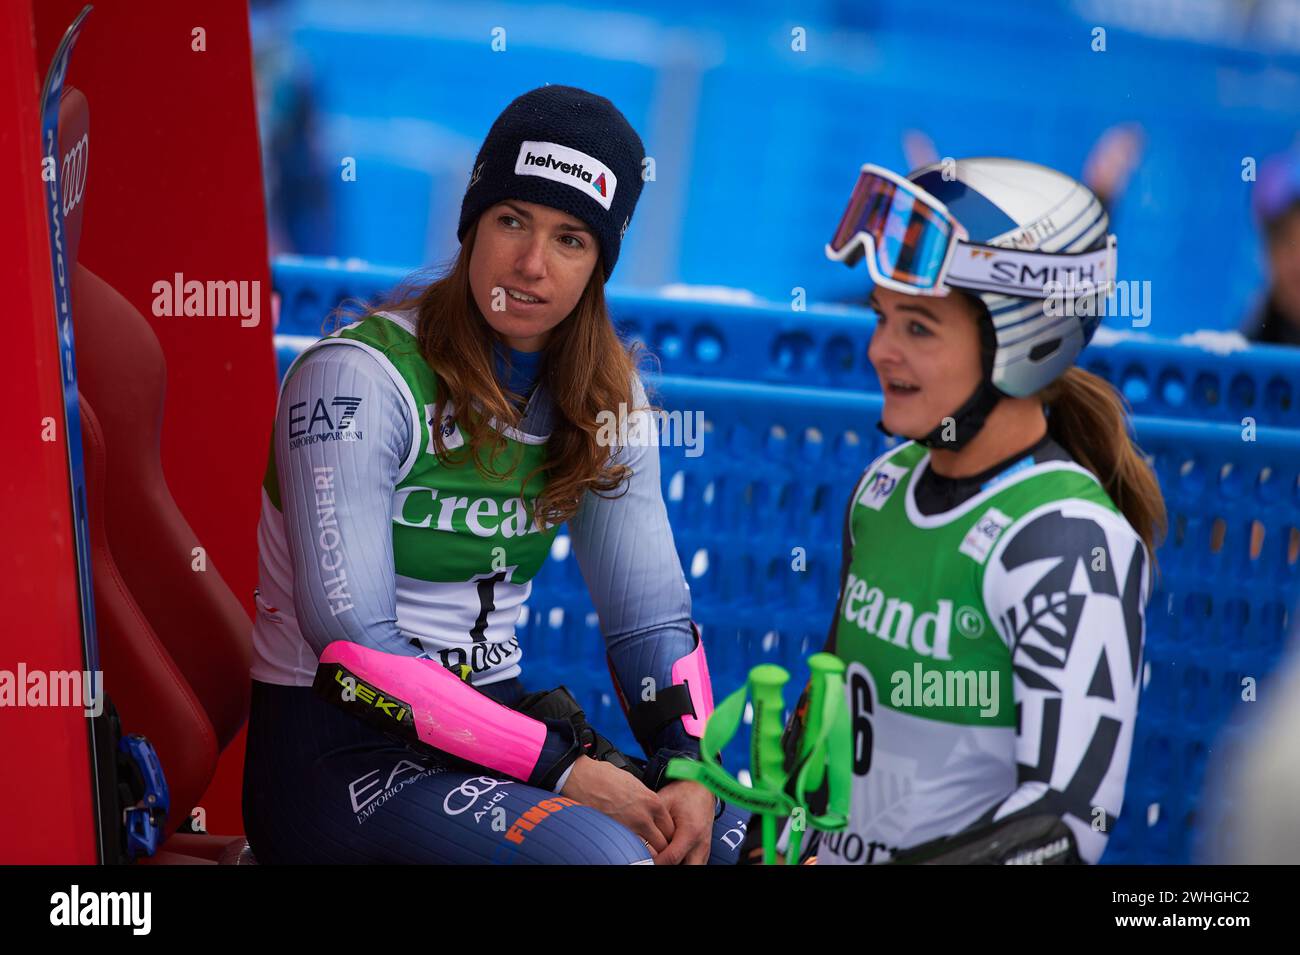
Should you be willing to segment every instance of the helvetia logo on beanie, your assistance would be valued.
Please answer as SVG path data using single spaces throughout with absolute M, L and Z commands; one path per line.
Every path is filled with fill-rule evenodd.
M 591 196 L 606 210 L 610 209 L 617 185 L 617 178 L 611 170 L 597 159 L 576 149 L 549 142 L 525 141 L 521 144 L 514 171 L 519 175 L 535 175 L 571 186 Z

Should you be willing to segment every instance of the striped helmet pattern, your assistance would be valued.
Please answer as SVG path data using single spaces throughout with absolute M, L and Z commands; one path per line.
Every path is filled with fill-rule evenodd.
M 1080 252 L 1097 250 L 1106 244 L 1109 223 L 1106 211 L 1092 191 L 1069 176 L 1038 164 L 1005 158 L 983 157 L 931 164 L 912 173 L 908 178 L 939 200 L 968 231 L 970 241 L 1003 247 L 1052 252 Z M 1058 315 L 1049 314 L 1044 301 L 986 292 L 978 294 L 993 320 L 997 346 L 992 369 L 992 384 L 1008 395 L 1025 398 L 1049 384 L 1073 365 L 1100 323 L 1104 294 L 1094 293 L 1075 299 L 1076 308 L 1063 307 Z M 1090 308 L 1079 304 L 1083 298 L 1091 298 Z

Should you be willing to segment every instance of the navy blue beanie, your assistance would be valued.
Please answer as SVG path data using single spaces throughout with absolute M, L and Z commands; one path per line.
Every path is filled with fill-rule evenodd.
M 514 199 L 545 205 L 572 215 L 590 227 L 600 244 L 606 281 L 612 272 L 643 185 L 642 168 L 645 152 L 640 137 L 609 99 L 570 86 L 548 85 L 523 94 L 510 103 L 493 124 L 478 153 L 463 201 L 457 235 L 462 242 L 469 227 L 491 206 L 503 200 Z

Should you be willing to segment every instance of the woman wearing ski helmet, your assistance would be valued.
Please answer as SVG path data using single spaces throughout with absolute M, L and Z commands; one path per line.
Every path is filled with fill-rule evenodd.
M 699 757 L 698 738 L 712 705 L 707 670 L 661 494 L 654 427 L 631 353 L 616 337 L 603 294 L 643 184 L 641 139 L 609 100 L 572 87 L 547 85 L 516 98 L 495 121 L 474 162 L 458 226 L 461 251 L 444 277 L 395 296 L 307 349 L 286 373 L 275 421 L 259 528 L 259 585 L 244 810 L 250 845 L 260 862 L 733 862 L 743 823 L 696 783 L 666 780 L 663 769 L 673 756 Z M 568 521 L 572 547 L 598 611 L 616 689 L 647 759 L 626 758 L 597 735 L 566 691 L 526 692 L 520 681 L 522 649 L 514 628 L 559 524 Z M 612 448 L 599 425 L 602 411 L 636 408 L 625 432 L 648 439 Z
M 1096 196 L 1071 178 L 1036 164 L 1008 159 L 979 158 L 929 165 L 906 177 L 865 165 L 826 254 L 849 265 L 865 260 L 875 287 L 869 303 L 878 317 L 868 353 L 885 397 L 880 428 L 907 440 L 875 459 L 853 490 L 846 513 L 840 592 L 827 646 L 845 660 L 848 700 L 855 726 L 853 796 L 848 829 L 822 838 L 816 852 L 820 863 L 908 861 L 1098 861 L 1120 810 L 1138 703 L 1151 556 L 1166 519 L 1158 483 L 1130 439 L 1123 401 L 1106 382 L 1072 364 L 1094 333 L 1115 275 L 1116 240 Z

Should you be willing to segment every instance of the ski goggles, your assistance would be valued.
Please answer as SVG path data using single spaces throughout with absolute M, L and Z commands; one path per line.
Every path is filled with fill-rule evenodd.
M 1111 234 L 1102 249 L 1077 253 L 1032 251 L 970 242 L 968 233 L 943 203 L 912 182 L 880 166 L 864 164 L 839 224 L 825 250 L 828 257 L 851 266 L 864 258 L 874 284 L 911 295 L 945 296 L 952 287 L 979 292 L 995 292 L 1012 296 L 1045 299 L 1060 295 L 1108 294 L 1114 285 L 1117 239 Z

